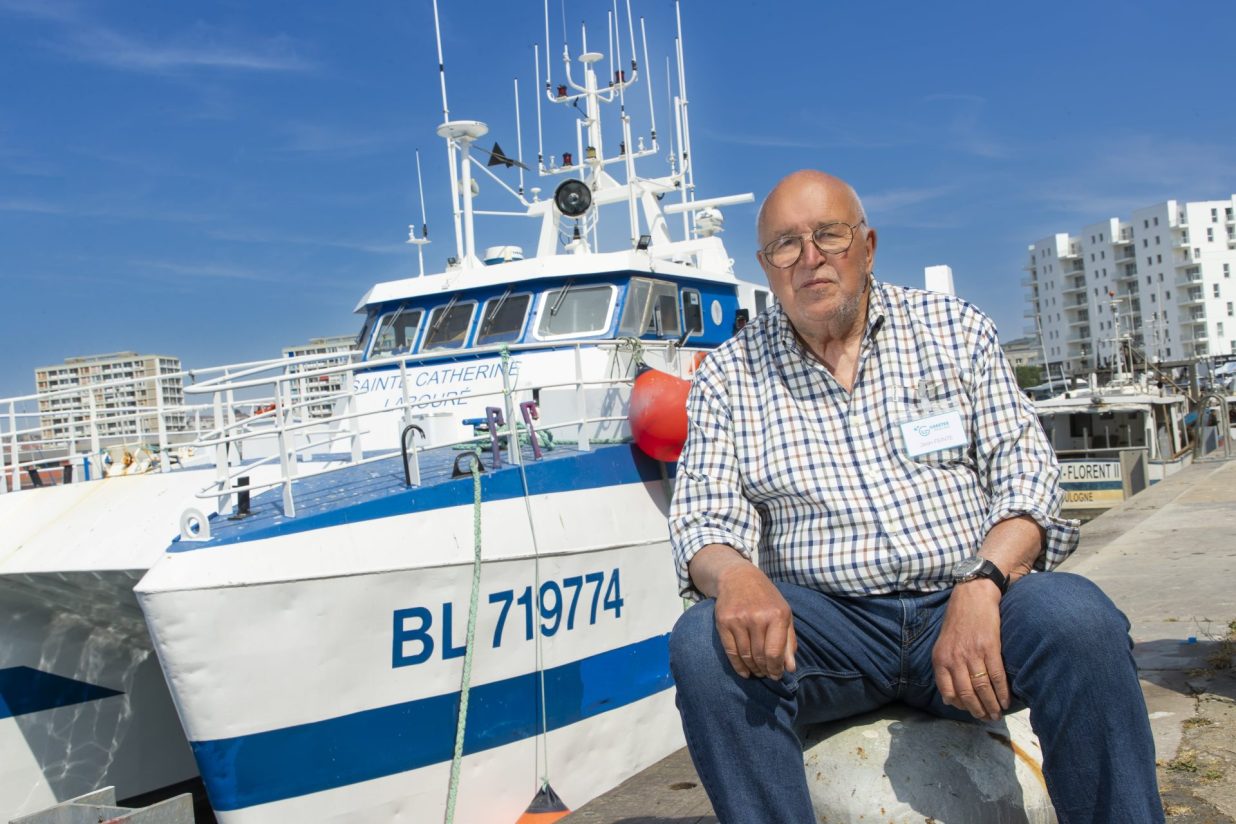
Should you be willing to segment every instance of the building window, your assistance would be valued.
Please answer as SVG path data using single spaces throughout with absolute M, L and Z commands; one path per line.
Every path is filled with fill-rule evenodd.
M 1229 316 L 1234 316 L 1234 304 L 1231 300 L 1226 304 L 1227 314 Z
M 1213 296 L 1217 298 L 1220 297 L 1220 285 L 1216 283 L 1217 284 L 1212 284 L 1213 292 Z
M 1212 222 L 1218 222 L 1217 208 L 1213 208 L 1210 210 Z
M 1150 296 L 1151 302 L 1154 303 L 1156 302 L 1156 294 L 1151 292 Z
M 1149 243 L 1149 239 L 1147 238 L 1143 238 L 1143 244 L 1144 248 L 1148 248 Z
M 1159 226 L 1159 219 L 1157 216 L 1153 218 L 1153 222 L 1155 226 Z
M 1160 264 L 1162 263 L 1162 255 L 1160 254 L 1156 256 L 1156 261 L 1159 265 Z
M 1230 264 L 1226 263 L 1223 266 L 1223 274 L 1225 278 L 1230 278 Z
M 1144 228 L 1147 229 L 1149 228 L 1149 223 L 1148 219 L 1143 221 L 1144 225 Z
M 1155 241 L 1156 245 L 1160 245 L 1161 241 L 1160 236 L 1156 235 L 1155 237 Z
M 1214 233 L 1213 228 L 1207 227 L 1207 242 L 1214 242 Z
M 1216 332 L 1217 336 L 1222 337 L 1224 336 L 1224 326 L 1223 322 L 1216 322 Z

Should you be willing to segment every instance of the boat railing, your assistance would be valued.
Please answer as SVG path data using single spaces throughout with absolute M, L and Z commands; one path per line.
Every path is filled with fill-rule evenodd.
M 83 383 L 0 400 L 0 494 L 21 489 L 23 475 L 28 475 L 33 486 L 43 486 L 43 472 L 64 467 L 81 468 L 76 481 L 103 479 L 109 471 L 104 465 L 114 457 L 134 462 L 136 471 L 169 471 L 181 464 L 182 451 L 217 427 L 219 410 L 208 404 L 176 402 L 176 398 L 201 378 L 211 383 L 236 374 L 250 374 L 257 370 L 277 368 L 294 373 L 305 365 L 328 359 L 355 358 L 355 352 L 262 360 Z M 273 403 L 273 399 L 253 395 L 241 397 L 229 396 L 228 421 L 250 416 Z M 309 384 L 302 381 L 298 388 L 301 397 L 313 396 L 312 405 L 321 406 L 327 396 L 308 392 Z M 73 469 L 64 469 L 66 481 Z
M 218 514 L 232 510 L 234 496 L 281 487 L 284 516 L 296 517 L 294 482 L 403 455 L 408 478 L 419 478 L 419 454 L 427 448 L 461 447 L 477 443 L 475 434 L 455 439 L 416 440 L 407 450 L 393 434 L 389 446 L 366 456 L 361 447 L 362 437 L 370 433 L 361 426 L 379 416 L 400 414 L 399 432 L 404 433 L 426 414 L 410 397 L 408 371 L 415 367 L 492 357 L 500 360 L 501 388 L 468 394 L 471 404 L 493 398 L 492 408 L 500 409 L 507 459 L 513 463 L 523 462 L 519 448 L 521 409 L 514 396 L 555 389 L 575 390 L 575 416 L 538 425 L 538 431 L 574 430 L 579 450 L 592 449 L 590 426 L 626 420 L 625 415 L 588 415 L 587 391 L 594 387 L 631 386 L 636 365 L 649 353 L 658 351 L 664 363 L 681 376 L 687 369 L 686 351 L 675 341 L 620 340 L 586 341 L 499 345 L 386 356 L 362 362 L 336 363 L 289 372 L 267 364 L 185 387 L 186 395 L 210 394 L 216 420 L 224 420 L 228 397 L 238 392 L 259 392 L 273 399 L 273 407 L 253 417 L 225 422 L 193 442 L 192 447 L 215 451 L 215 481 L 197 492 L 198 499 L 213 500 Z M 574 373 L 559 380 L 514 386 L 509 359 L 521 353 L 571 349 Z M 402 395 L 400 404 L 364 411 L 357 409 L 356 374 L 391 368 L 398 370 Z M 305 414 L 309 407 L 323 404 L 325 397 L 293 401 L 289 387 L 295 380 L 318 380 L 338 377 L 343 389 L 328 397 L 333 406 L 330 416 L 313 418 Z M 583 355 L 589 350 L 630 353 L 628 368 L 610 376 L 586 376 Z M 277 443 L 274 453 L 246 461 L 238 460 L 248 442 L 273 437 Z M 210 534 L 202 516 L 184 520 L 183 537 L 202 540 Z M 278 463 L 275 476 L 255 480 L 253 469 Z M 346 441 L 345 458 L 323 452 L 323 447 Z M 315 459 L 313 468 L 301 466 L 305 457 Z

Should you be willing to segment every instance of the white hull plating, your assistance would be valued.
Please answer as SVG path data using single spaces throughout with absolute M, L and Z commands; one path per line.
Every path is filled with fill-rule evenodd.
M 170 553 L 144 578 L 137 592 L 217 813 L 223 822 L 440 820 L 446 803 L 473 571 L 473 506 L 455 506 L 318 528 L 254 541 Z M 570 807 L 577 807 L 682 745 L 666 664 L 668 634 L 681 610 L 663 526 L 669 485 L 654 481 L 594 487 L 483 503 L 482 565 L 468 719 L 456 821 L 515 821 L 546 776 Z

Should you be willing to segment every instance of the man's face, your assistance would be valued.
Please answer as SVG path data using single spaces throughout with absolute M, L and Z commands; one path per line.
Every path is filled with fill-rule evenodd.
M 863 224 L 854 228 L 852 241 L 846 252 L 822 254 L 808 234 L 825 224 L 836 222 L 854 225 L 862 219 L 848 188 L 828 178 L 799 174 L 782 182 L 765 203 L 759 238 L 760 248 L 785 235 L 802 235 L 802 254 L 790 268 L 776 268 L 760 254 L 759 260 L 772 290 L 798 332 L 808 338 L 836 337 L 849 331 L 860 309 L 866 309 L 865 291 L 874 260 L 876 240 L 874 231 Z

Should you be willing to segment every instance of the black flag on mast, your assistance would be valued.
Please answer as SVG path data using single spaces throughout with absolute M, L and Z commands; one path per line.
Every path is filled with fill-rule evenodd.
M 528 167 L 516 160 L 505 155 L 499 144 L 495 141 L 493 149 L 487 152 L 489 159 L 486 165 L 491 167 L 498 165 L 503 165 L 508 168 L 514 166 L 518 166 L 526 171 Z M 487 151 L 483 149 L 480 151 Z

